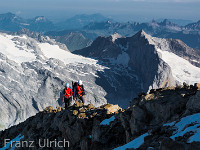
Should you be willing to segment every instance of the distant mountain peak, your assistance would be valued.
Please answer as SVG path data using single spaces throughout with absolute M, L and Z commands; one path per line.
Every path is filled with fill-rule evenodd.
M 176 24 L 167 19 L 164 19 L 160 24 L 160 25 L 167 26 L 176 26 Z
M 112 42 L 115 42 L 115 40 L 122 37 L 121 35 L 115 32 L 115 33 L 111 35 L 112 39 Z
M 147 34 L 144 30 L 140 30 L 137 34 L 136 32 L 136 35 L 133 36 L 145 37 L 147 39 L 151 38 L 151 35 Z
M 43 16 L 38 16 L 34 18 L 35 22 L 37 22 L 46 21 L 47 19 Z

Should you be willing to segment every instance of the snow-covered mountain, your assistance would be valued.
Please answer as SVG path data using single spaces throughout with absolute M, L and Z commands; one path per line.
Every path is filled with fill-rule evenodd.
M 16 35 L 9 35 L 1 33 L 0 36 L 0 97 L 0 108 L 1 112 L 0 119 L 0 128 L 2 129 L 25 120 L 27 118 L 42 110 L 46 107 L 50 105 L 55 107 L 61 104 L 59 100 L 62 94 L 62 90 L 66 82 L 76 81 L 82 78 L 87 94 L 87 103 L 92 103 L 97 106 L 106 103 L 105 97 L 106 93 L 101 87 L 95 84 L 98 73 L 104 70 L 104 66 L 97 64 L 96 60 L 87 58 L 73 54 L 68 51 L 61 49 L 58 45 L 54 45 L 47 43 L 42 43 L 25 35 L 20 36 Z
M 87 94 L 87 98 L 86 102 L 98 106 L 108 102 L 118 104 L 122 107 L 127 107 L 130 100 L 135 97 L 142 91 L 146 92 L 153 88 L 157 88 L 175 85 L 184 82 L 192 84 L 199 81 L 200 77 L 200 69 L 197 67 L 200 63 L 198 54 L 184 44 L 175 40 L 170 40 L 154 38 L 142 31 L 131 37 L 123 37 L 117 34 L 107 37 L 99 37 L 87 48 L 74 52 L 92 58 L 88 58 L 70 53 L 68 50 L 61 49 L 59 45 L 47 37 L 32 35 L 34 39 L 24 35 L 14 35 L 0 34 L 0 84 L 1 88 L 0 93 L 0 107 L 1 111 L 0 120 L 0 128 L 3 129 L 20 122 L 40 111 L 47 106 L 51 105 L 55 107 L 61 105 L 60 100 L 65 82 L 77 81 L 79 79 L 83 80 Z M 196 65 L 192 65 L 189 61 Z

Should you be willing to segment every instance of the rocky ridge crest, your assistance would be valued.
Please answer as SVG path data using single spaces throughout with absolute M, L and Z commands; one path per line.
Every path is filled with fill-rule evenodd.
M 174 134 L 176 130 L 173 125 L 165 125 L 172 122 L 177 123 L 186 117 L 190 117 L 190 115 L 198 115 L 200 112 L 200 84 L 190 85 L 184 84 L 183 86 L 171 87 L 156 89 L 152 89 L 149 94 L 141 93 L 130 103 L 130 107 L 125 110 L 120 109 L 117 105 L 107 104 L 97 108 L 92 105 L 85 106 L 79 105 L 73 106 L 66 110 L 62 110 L 61 108 L 54 110 L 50 107 L 34 116 L 28 119 L 24 122 L 7 130 L 0 132 L 0 141 L 6 138 L 13 138 L 20 134 L 24 135 L 24 139 L 37 141 L 38 138 L 42 139 L 44 138 L 61 140 L 65 138 L 70 141 L 70 149 L 92 150 L 103 149 L 112 149 L 126 144 L 146 133 L 147 137 L 144 137 L 144 142 L 135 149 L 146 150 L 150 148 L 154 150 L 174 150 L 172 149 L 181 150 L 198 150 L 200 147 L 200 142 L 188 142 L 189 138 L 195 134 L 195 132 L 187 132 L 183 135 L 173 139 L 171 138 Z M 101 123 L 106 119 L 114 117 L 114 119 L 105 124 Z M 183 127 L 185 129 L 196 124 L 192 122 Z M 2 147 L 4 143 L 0 142 L 0 147 Z M 36 148 L 39 148 L 36 142 Z M 134 148 L 134 146 L 129 148 Z

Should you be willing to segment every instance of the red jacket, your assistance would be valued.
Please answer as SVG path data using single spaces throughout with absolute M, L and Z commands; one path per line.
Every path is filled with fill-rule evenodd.
M 63 91 L 63 100 L 65 98 L 69 99 L 73 94 L 72 90 L 69 88 L 65 88 Z
M 76 83 L 74 90 L 74 96 L 76 97 L 77 96 L 81 96 L 85 95 L 85 91 L 83 85 L 78 85 L 78 83 Z

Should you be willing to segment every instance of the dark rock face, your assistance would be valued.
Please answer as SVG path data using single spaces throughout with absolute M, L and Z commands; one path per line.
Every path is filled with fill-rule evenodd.
M 46 138 L 52 140 L 57 139 L 57 141 L 65 139 L 69 141 L 70 145 L 69 149 L 81 149 L 85 150 L 108 149 L 112 149 L 125 144 L 133 140 L 144 133 L 148 133 L 141 145 L 135 149 L 144 150 L 152 149 L 157 150 L 198 150 L 200 147 L 200 142 L 187 143 L 187 140 L 195 133 L 189 132 L 185 133 L 184 136 L 180 136 L 174 139 L 170 138 L 174 134 L 175 128 L 172 126 L 162 125 L 173 121 L 178 122 L 185 116 L 200 113 L 200 110 L 193 107 L 200 105 L 199 96 L 199 90 L 194 86 L 185 86 L 179 87 L 174 87 L 162 88 L 154 90 L 151 90 L 150 94 L 141 94 L 131 102 L 130 107 L 125 110 L 119 109 L 114 111 L 110 114 L 107 110 L 113 110 L 116 106 L 109 104 L 96 108 L 92 105 L 78 107 L 78 105 L 70 107 L 66 110 L 62 110 L 58 107 L 56 111 L 51 107 L 46 108 L 44 111 L 39 113 L 35 116 L 28 119 L 24 122 L 7 130 L 0 132 L 0 147 L 3 147 L 3 139 L 8 138 L 12 139 L 19 134 L 25 135 L 23 140 L 30 140 L 39 141 L 36 139 L 44 139 Z M 106 124 L 102 123 L 103 120 L 113 117 L 114 115 L 115 119 L 110 121 Z M 35 149 L 39 149 L 39 143 L 35 141 Z M 189 126 L 193 126 L 196 124 L 189 124 L 183 128 Z M 128 148 L 133 149 L 133 146 Z
M 123 37 L 114 40 L 113 36 L 118 36 L 115 34 L 109 37 L 98 37 L 92 44 L 92 45 L 84 49 L 78 51 L 74 51 L 75 54 L 80 54 L 84 56 L 91 57 L 100 60 L 104 64 L 108 65 L 108 67 L 113 68 L 115 67 L 112 65 L 119 65 L 116 63 L 122 64 L 122 67 L 127 70 L 129 74 L 133 74 L 130 71 L 132 71 L 136 76 L 136 83 L 134 80 L 130 86 L 131 89 L 136 89 L 141 86 L 141 91 L 147 92 L 149 89 L 175 85 L 175 82 L 172 76 L 171 70 L 169 66 L 161 59 L 158 53 L 155 48 L 155 46 L 149 43 L 148 39 L 152 38 L 143 31 L 139 31 L 135 36 L 125 38 Z M 115 64 L 110 60 L 116 60 Z M 128 76 L 126 77 L 123 76 L 122 78 L 128 78 Z M 131 70 L 129 71 L 127 68 L 127 66 Z M 122 86 L 125 87 L 126 85 Z
M 19 134 L 23 134 L 26 141 L 35 141 L 34 144 L 35 149 L 39 149 L 39 139 L 44 142 L 44 139 L 54 140 L 57 139 L 57 141 L 64 140 L 69 141 L 70 145 L 70 149 L 80 149 L 88 150 L 91 146 L 92 140 L 91 138 L 92 134 L 98 134 L 98 129 L 100 133 L 101 131 L 98 127 L 100 122 L 107 118 L 111 117 L 114 114 L 119 112 L 117 110 L 111 114 L 106 111 L 110 110 L 107 108 L 117 107 L 114 105 L 109 104 L 101 107 L 97 108 L 90 104 L 90 105 L 81 107 L 75 106 L 70 107 L 66 110 L 60 109 L 54 110 L 52 106 L 48 107 L 42 112 L 37 113 L 35 117 L 31 117 L 24 122 L 16 126 L 11 127 L 11 128 L 4 131 L 0 132 L 0 136 L 1 142 L 0 147 L 3 147 L 4 141 L 3 139 L 9 138 L 11 139 L 15 137 Z M 96 147 L 97 145 L 97 141 L 92 144 Z M 95 132 L 91 131 L 94 127 Z M 78 113 L 73 113 L 76 111 Z M 101 142 L 98 143 L 102 144 Z

